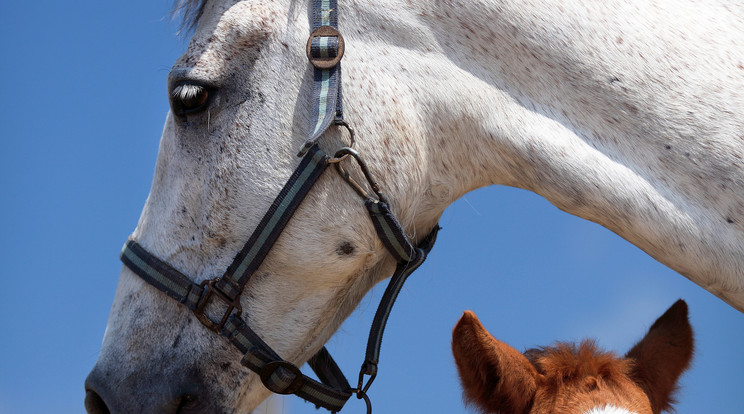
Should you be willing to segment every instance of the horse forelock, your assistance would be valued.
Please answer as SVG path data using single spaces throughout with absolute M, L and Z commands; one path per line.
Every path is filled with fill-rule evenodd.
M 172 18 L 181 17 L 180 29 L 180 33 L 192 31 L 198 24 L 203 14 L 207 1 L 208 0 L 174 0 L 174 2 L 171 13 Z
M 618 357 L 615 353 L 600 350 L 593 340 L 584 340 L 580 344 L 568 343 L 559 343 L 554 346 L 528 350 L 525 354 L 542 376 L 547 385 L 557 387 L 583 381 L 592 377 L 605 383 L 618 381 L 628 377 L 631 370 L 631 362 Z
M 558 343 L 551 347 L 529 350 L 525 354 L 538 372 L 538 390 L 532 412 L 536 414 L 549 413 L 567 413 L 580 412 L 590 414 L 634 414 L 639 413 L 650 414 L 647 397 L 642 390 L 630 377 L 634 365 L 632 361 L 618 356 L 614 353 L 600 350 L 593 340 L 584 340 L 580 344 L 570 343 Z

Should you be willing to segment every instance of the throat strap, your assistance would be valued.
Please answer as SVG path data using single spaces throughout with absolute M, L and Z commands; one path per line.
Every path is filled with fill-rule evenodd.
M 435 227 L 415 249 L 411 258 L 406 261 L 399 261 L 379 304 L 370 330 L 366 351 L 365 360 L 360 371 L 358 388 L 366 393 L 376 375 L 379 361 L 384 330 L 393 306 L 407 278 L 422 265 L 433 246 L 441 226 L 435 224 Z M 362 385 L 364 375 L 369 375 L 370 378 L 366 385 Z

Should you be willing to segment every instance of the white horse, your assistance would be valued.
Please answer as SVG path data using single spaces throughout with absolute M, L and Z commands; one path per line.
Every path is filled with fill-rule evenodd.
M 737 309 L 744 309 L 744 3 L 728 1 L 656 0 L 502 0 L 380 1 L 340 0 L 339 27 L 346 40 L 343 73 L 345 117 L 357 131 L 356 146 L 376 174 L 408 236 L 419 242 L 433 227 L 446 207 L 466 192 L 492 184 L 521 187 L 540 194 L 559 208 L 607 227 Z M 304 53 L 309 31 L 307 0 L 183 0 L 196 28 L 187 50 L 169 74 L 172 109 L 166 120 L 151 191 L 132 239 L 197 282 L 223 274 L 299 161 L 295 155 L 311 127 L 312 70 Z M 299 365 L 320 349 L 373 285 L 391 274 L 395 262 L 382 244 L 357 196 L 337 174 L 328 172 L 321 177 L 244 291 L 242 306 L 248 323 L 279 355 Z M 269 395 L 257 376 L 240 365 L 240 354 L 223 338 L 205 329 L 186 309 L 123 268 L 99 358 L 87 381 L 89 412 L 249 412 Z M 319 142 L 330 153 L 348 140 L 339 128 L 331 128 Z

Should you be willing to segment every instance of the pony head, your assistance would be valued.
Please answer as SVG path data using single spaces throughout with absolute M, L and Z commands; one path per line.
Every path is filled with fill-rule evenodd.
M 585 340 L 579 344 L 559 343 L 554 346 L 528 350 L 524 354 L 491 336 L 472 312 L 466 311 L 453 331 L 453 351 L 466 398 L 484 412 L 508 414 L 611 414 L 656 414 L 671 408 L 678 378 L 689 366 L 693 352 L 693 333 L 689 322 L 686 302 L 679 300 L 653 324 L 646 335 L 622 359 L 613 353 L 599 350 L 593 341 Z

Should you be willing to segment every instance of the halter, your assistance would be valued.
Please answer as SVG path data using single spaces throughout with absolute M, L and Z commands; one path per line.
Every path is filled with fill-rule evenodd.
M 293 394 L 332 412 L 339 412 L 352 394 L 366 401 L 367 412 L 371 414 L 371 404 L 366 392 L 376 377 L 383 332 L 394 302 L 408 276 L 422 264 L 433 246 L 439 229 L 438 224 L 415 248 L 391 210 L 390 205 L 361 156 L 350 147 L 340 148 L 331 159 L 317 146 L 317 140 L 333 124 L 347 129 L 354 144 L 354 130 L 344 121 L 340 80 L 340 63 L 344 49 L 344 41 L 337 29 L 337 0 L 313 0 L 312 32 L 307 44 L 307 55 L 314 68 L 313 111 L 316 122 L 299 155 L 302 159 L 248 240 L 221 277 L 195 283 L 176 269 L 147 251 L 132 238 L 127 241 L 121 252 L 121 261 L 141 278 L 190 310 L 205 327 L 225 337 L 243 354 L 241 364 L 257 373 L 266 388 L 277 394 Z M 369 334 L 365 358 L 356 387 L 351 386 L 325 347 L 307 361 L 319 380 L 304 375 L 297 366 L 283 359 L 264 342 L 244 321 L 240 304 L 240 296 L 249 280 L 258 268 L 304 198 L 329 164 L 334 164 L 337 171 L 363 200 L 378 235 L 388 251 L 398 263 L 377 309 Z M 352 178 L 341 164 L 350 157 L 356 161 L 366 180 L 372 194 Z

